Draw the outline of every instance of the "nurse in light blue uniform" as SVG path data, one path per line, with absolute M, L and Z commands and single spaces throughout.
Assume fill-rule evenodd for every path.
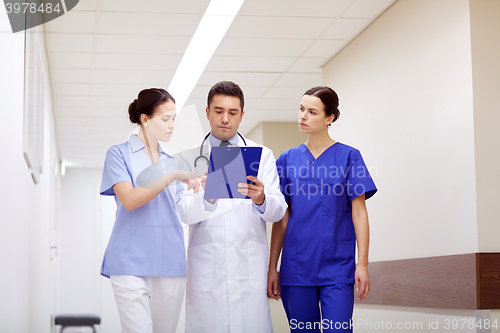
M 100 193 L 114 196 L 117 206 L 116 218 L 111 236 L 102 263 L 101 274 L 111 280 L 120 317 L 123 332 L 175 332 L 183 301 L 185 288 L 185 279 L 187 272 L 183 233 L 176 208 L 181 192 L 187 188 L 197 190 L 200 182 L 193 173 L 182 170 L 183 166 L 179 158 L 161 145 L 158 141 L 169 141 L 174 128 L 175 110 L 175 102 L 171 95 L 163 89 L 152 88 L 141 91 L 138 97 L 129 107 L 130 122 L 139 124 L 141 129 L 138 135 L 132 134 L 127 142 L 110 147 L 106 155 Z
M 352 332 L 351 322 L 354 302 L 354 288 L 358 291 L 357 295 L 362 301 L 369 292 L 368 257 L 369 229 L 365 200 L 374 195 L 377 190 L 359 151 L 354 148 L 331 139 L 328 132 L 328 126 L 339 117 L 338 96 L 331 88 L 322 86 L 309 89 L 302 98 L 299 114 L 299 128 L 302 133 L 308 134 L 308 142 L 281 154 L 277 161 L 281 189 L 289 207 L 283 220 L 273 225 L 268 280 L 268 295 L 276 299 L 281 297 L 291 331 L 310 332 L 337 332 Z M 282 253 L 279 281 L 276 267 L 281 249 Z M 356 242 L 358 247 L 358 261 L 355 265 L 355 250 Z

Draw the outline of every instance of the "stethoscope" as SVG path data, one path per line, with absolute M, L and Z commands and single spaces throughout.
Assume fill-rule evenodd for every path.
M 197 168 L 198 164 L 198 162 L 200 159 L 205 161 L 207 167 L 208 169 L 209 161 L 207 157 L 203 155 L 203 148 L 205 143 L 209 136 L 210 136 L 211 132 L 209 132 L 205 137 L 202 142 L 200 147 L 199 156 L 195 159 L 194 164 L 195 169 Z M 243 141 L 245 145 L 246 147 L 247 145 L 246 141 L 244 138 L 238 131 L 237 133 L 239 136 Z

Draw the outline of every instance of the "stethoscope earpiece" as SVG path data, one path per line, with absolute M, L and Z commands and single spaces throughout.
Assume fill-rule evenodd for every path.
M 205 156 L 203 154 L 203 148 L 205 143 L 209 136 L 210 136 L 211 132 L 209 132 L 205 137 L 202 142 L 200 146 L 199 156 L 194 160 L 194 165 L 195 171 L 198 166 L 198 161 L 200 160 L 204 160 L 206 164 L 208 170 L 209 163 L 209 159 Z M 238 131 L 237 133 L 243 141 L 245 145 L 246 147 L 247 145 L 247 144 L 245 139 Z

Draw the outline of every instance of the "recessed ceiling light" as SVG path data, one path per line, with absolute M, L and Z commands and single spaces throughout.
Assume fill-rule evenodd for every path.
M 227 31 L 244 1 L 245 0 L 211 0 L 200 23 L 197 28 L 176 71 L 168 89 L 169 93 L 176 99 L 176 109 L 179 114 L 208 63 Z

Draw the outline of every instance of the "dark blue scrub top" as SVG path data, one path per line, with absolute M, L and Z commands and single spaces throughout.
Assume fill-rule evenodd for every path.
M 354 283 L 355 265 L 355 250 L 356 242 L 352 216 L 351 200 L 365 193 L 366 200 L 376 193 L 377 189 L 358 150 L 338 142 L 328 148 L 315 160 L 308 148 L 303 144 L 282 153 L 277 161 L 281 190 L 291 208 L 284 241 L 280 273 L 280 284 L 286 286 L 317 286 L 341 283 Z

